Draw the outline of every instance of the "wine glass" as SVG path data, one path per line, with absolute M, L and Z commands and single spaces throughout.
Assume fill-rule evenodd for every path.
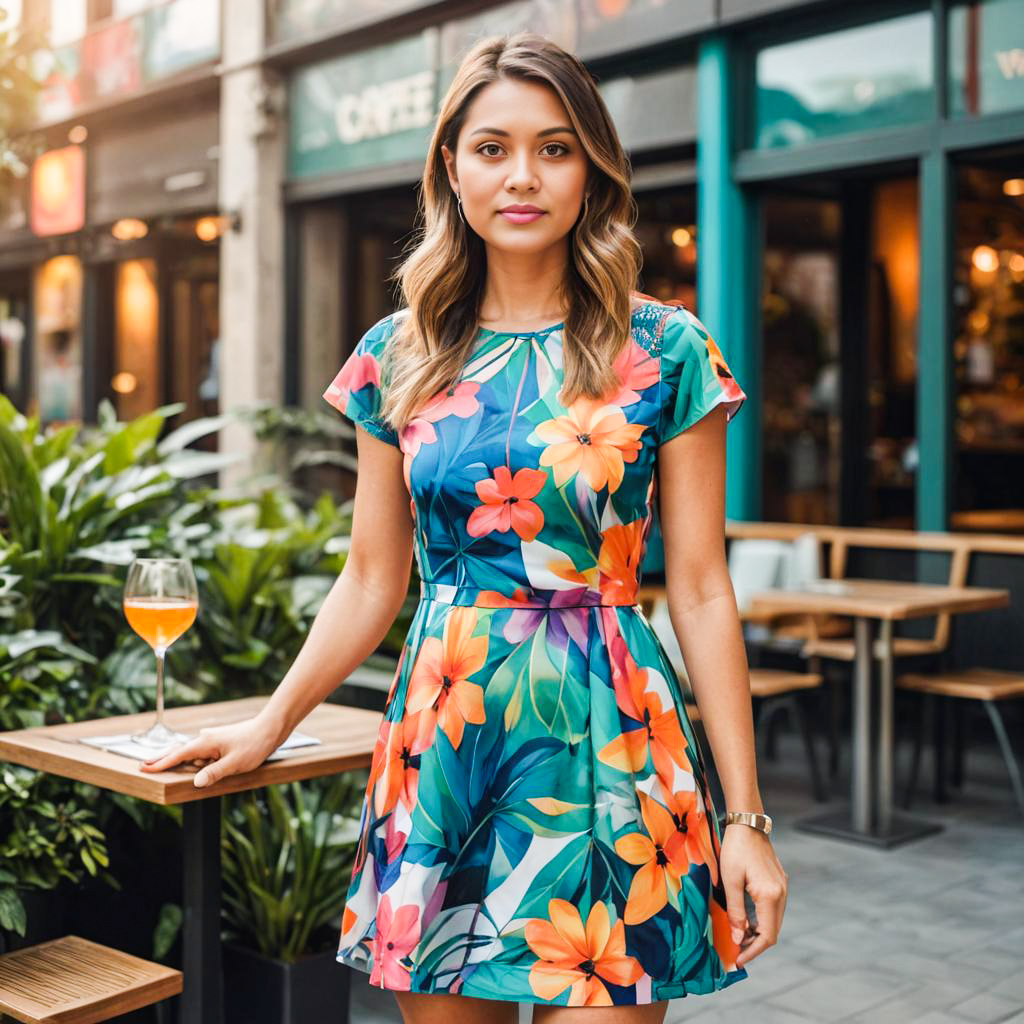
M 164 662 L 166 649 L 194 623 L 198 609 L 198 590 L 191 563 L 185 558 L 136 558 L 129 567 L 123 598 L 125 616 L 131 628 L 151 646 L 157 658 L 157 690 L 156 721 L 149 729 L 132 735 L 133 740 L 148 747 L 163 748 L 190 740 L 191 736 L 170 729 L 163 723 L 164 693 Z

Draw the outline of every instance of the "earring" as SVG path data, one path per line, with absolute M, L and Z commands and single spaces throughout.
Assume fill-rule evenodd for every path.
M 460 192 L 456 192 L 459 213 L 464 223 L 468 226 L 468 222 L 465 217 Z

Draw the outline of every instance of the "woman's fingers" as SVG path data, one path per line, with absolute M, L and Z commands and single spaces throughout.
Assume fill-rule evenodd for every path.
M 755 907 L 757 923 L 757 932 L 752 942 L 742 949 L 736 960 L 737 966 L 742 966 L 768 948 L 776 943 L 786 902 L 787 888 L 784 873 L 781 879 L 767 881 L 751 887 L 751 894 Z
M 147 771 L 162 771 L 186 761 L 217 756 L 218 751 L 215 743 L 208 737 L 201 735 L 198 738 L 177 746 L 158 756 L 141 762 L 140 769 Z

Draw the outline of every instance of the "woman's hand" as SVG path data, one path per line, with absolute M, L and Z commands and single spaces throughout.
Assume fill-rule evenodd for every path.
M 776 942 L 782 921 L 788 892 L 788 877 L 777 858 L 768 836 L 756 829 L 740 822 L 725 826 L 720 853 L 720 867 L 726 897 L 727 911 L 733 939 L 742 947 L 735 964 L 741 967 Z M 755 905 L 756 926 L 751 925 L 747 917 L 744 898 L 744 890 L 748 890 Z
M 280 743 L 277 731 L 258 715 L 248 720 L 221 726 L 201 728 L 197 738 L 180 745 L 153 759 L 140 762 L 140 769 L 145 772 L 163 771 L 183 762 L 195 762 L 203 766 L 194 779 L 194 786 L 200 788 L 215 783 L 226 776 L 251 770 L 261 765 Z

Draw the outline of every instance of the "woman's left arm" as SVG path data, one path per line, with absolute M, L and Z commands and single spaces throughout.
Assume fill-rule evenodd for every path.
M 725 796 L 726 810 L 764 811 L 758 786 L 748 666 L 740 621 L 725 554 L 725 460 L 727 419 L 720 405 L 658 448 L 657 491 L 665 557 L 668 608 Z M 721 871 L 734 941 L 742 945 L 736 963 L 740 967 L 777 941 L 787 897 L 788 879 L 766 834 L 739 822 L 725 828 L 721 848 Z M 750 927 L 744 904 L 744 889 L 749 891 L 756 907 L 757 931 Z

